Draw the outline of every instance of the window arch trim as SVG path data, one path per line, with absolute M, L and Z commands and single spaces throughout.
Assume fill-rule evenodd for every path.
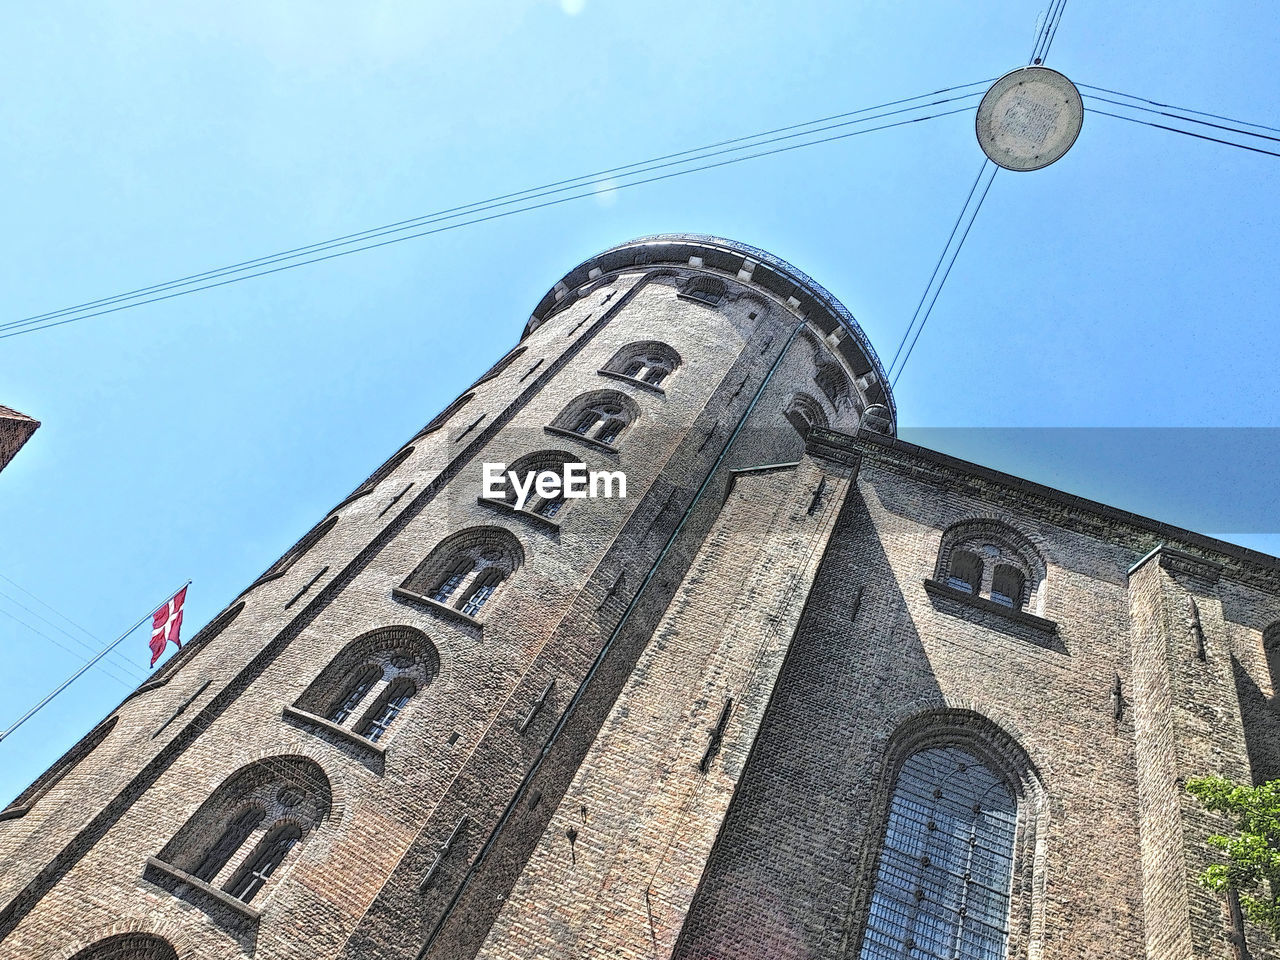
M 963 520 L 948 527 L 942 534 L 933 579 L 935 583 L 947 585 L 951 574 L 954 554 L 965 551 L 976 556 L 982 564 L 983 572 L 979 591 L 974 593 L 974 599 L 984 599 L 997 606 L 1008 607 L 990 596 L 995 569 L 1003 565 L 1014 566 L 1024 575 L 1022 595 L 1010 608 L 1012 612 L 1028 614 L 1040 621 L 1045 602 L 1046 564 L 1039 550 L 1029 537 L 1003 520 L 980 517 Z M 999 556 L 988 556 L 984 549 L 988 544 L 999 548 Z

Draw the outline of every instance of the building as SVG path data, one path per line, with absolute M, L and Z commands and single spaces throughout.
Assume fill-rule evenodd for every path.
M 10 408 L 0 405 L 0 470 L 4 469 L 40 425 L 38 421 Z
M 1273 699 L 1280 667 L 1280 561 L 899 441 L 882 367 L 852 316 L 812 279 L 768 253 L 727 240 L 685 235 L 641 239 L 603 252 L 570 271 L 537 306 L 518 345 L 384 464 L 0 816 L 0 960 L 438 960 L 568 958 L 1193 958 L 1280 954 L 1194 878 L 1211 857 L 1203 838 L 1221 825 L 1181 789 L 1186 776 L 1217 771 L 1244 782 L 1280 776 Z M 577 462 L 626 474 L 627 497 L 576 499 L 483 490 L 484 462 L 526 471 Z

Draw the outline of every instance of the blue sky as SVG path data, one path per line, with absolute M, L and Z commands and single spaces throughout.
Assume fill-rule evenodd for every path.
M 5 321 L 469 201 L 710 142 L 993 76 L 1026 62 L 1044 3 L 621 3 L 602 0 L 342 4 L 312 3 L 62 3 L 13 6 L 0 41 L 3 219 L 0 284 Z M 599 249 L 644 233 L 693 230 L 766 247 L 814 276 L 851 309 L 883 356 L 891 356 L 981 160 L 967 113 L 554 207 L 0 342 L 0 401 L 44 421 L 0 483 L 0 727 L 82 662 L 49 641 L 104 643 L 189 577 L 188 637 L 514 341 L 534 304 L 564 271 Z M 999 175 L 896 393 L 904 434 L 913 428 L 1198 427 L 1209 437 L 1228 427 L 1278 428 L 1275 376 L 1280 161 L 1090 114 L 1068 157 L 1040 173 Z M 1123 4 L 1070 0 L 1048 62 L 1076 80 L 1278 126 L 1280 10 L 1267 3 Z M 1186 473 L 1186 445 L 1091 444 L 1072 432 L 928 433 L 938 447 L 1165 520 L 1203 528 L 1196 499 L 1233 499 L 1230 463 Z M 0 747 L 0 802 L 12 796 L 121 699 L 122 680 L 94 670 Z M 1280 553 L 1279 527 L 1266 512 L 1221 520 L 1241 543 Z M 114 668 L 121 678 L 146 674 L 146 633 L 128 639 Z M 1275 444 L 1233 432 L 1255 471 L 1275 471 Z M 79 634 L 15 583 L 87 629 Z

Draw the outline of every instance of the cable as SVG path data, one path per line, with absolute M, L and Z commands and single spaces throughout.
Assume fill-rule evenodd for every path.
M 87 658 L 22 620 L 8 611 L 0 608 L 0 613 L 27 628 L 83 662 L 89 663 Z M 129 681 L 115 673 L 105 664 L 99 664 L 103 674 L 115 680 L 131 690 L 137 686 L 136 682 Z
M 1280 152 L 1272 151 L 1198 133 L 1145 120 L 1138 118 L 1096 109 L 1091 109 L 1091 113 L 1103 115 L 1173 132 L 1208 141 L 1235 147 L 1248 151 L 1280 158 Z
M 381 241 L 230 278 L 71 317 L 27 326 L 23 329 L 12 329 L 0 335 L 0 340 L 128 309 L 287 270 L 454 229 L 548 207 L 595 195 L 599 189 L 584 192 L 511 209 Z M 660 181 L 825 143 L 965 112 L 974 109 L 969 105 L 941 112 L 770 149 L 628 182 L 614 184 L 609 188 L 618 190 Z M 30 321 L 17 321 L 0 328 L 19 327 Z M 954 99 L 965 99 L 977 93 Z
M 1129 94 L 1107 88 L 1079 82 L 1079 87 L 1095 90 L 1145 102 L 1154 106 L 1210 117 L 1232 123 L 1238 123 L 1280 133 L 1280 128 L 1238 119 L 1214 113 L 1187 108 L 1152 100 L 1147 98 Z
M 887 368 L 887 372 L 891 377 L 900 354 L 910 336 L 924 302 L 941 266 L 945 254 L 955 236 L 970 202 L 977 188 L 978 184 L 990 161 L 984 160 L 956 219 L 944 247 L 943 251 L 936 264 L 918 304 Z
M 503 206 L 586 186 L 582 181 L 600 183 L 624 171 L 632 171 L 621 175 L 632 176 L 654 169 L 656 165 L 669 166 L 761 145 L 764 138 L 805 127 L 811 127 L 975 86 L 989 84 L 990 79 L 950 87 L 869 107 L 726 140 L 600 171 L 450 208 L 222 267 L 49 312 L 0 325 L 0 329 L 12 328 L 141 297 L 153 293 L 296 257 L 445 219 L 452 219 L 497 206 Z M 979 90 L 970 94 L 891 112 L 897 113 L 978 95 Z M 790 134 L 791 137 L 803 136 L 850 123 L 867 121 L 877 117 L 867 117 L 861 120 Z M 743 146 L 707 153 L 734 144 Z M 696 158 L 690 154 L 704 154 Z
M 1094 94 L 1084 94 L 1088 99 L 1107 103 L 1125 108 L 1197 124 L 1225 131 L 1280 143 L 1280 137 L 1259 133 L 1178 114 L 1163 110 L 1157 110 Z
M 72 641 L 87 650 L 91 655 L 97 653 L 99 648 L 92 647 L 86 642 L 40 614 L 5 592 L 0 591 L 0 595 L 27 613 L 49 626 L 60 632 Z M 113 660 L 113 665 L 127 674 L 133 676 L 134 682 L 142 682 L 146 676 L 138 668 L 128 661 Z M 83 659 L 88 659 L 81 654 L 76 654 Z
M 1052 0 L 1044 18 L 1045 19 L 1038 33 L 1029 64 L 1041 64 L 1046 57 L 1061 18 L 1062 12 L 1065 7 L 1066 0 Z
M 974 222 L 982 204 L 1000 168 L 993 164 L 993 172 L 976 204 L 972 215 L 962 234 L 944 274 L 924 314 L 918 329 L 896 375 L 891 383 L 891 387 L 895 386 L 911 355 L 950 272 Z

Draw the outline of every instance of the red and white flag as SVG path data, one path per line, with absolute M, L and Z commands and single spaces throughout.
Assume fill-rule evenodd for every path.
M 151 665 L 153 667 L 164 651 L 170 640 L 181 649 L 181 643 L 179 635 L 183 616 L 183 608 L 187 587 L 183 586 L 166 604 L 161 606 L 153 615 L 153 627 L 149 646 L 152 652 Z

